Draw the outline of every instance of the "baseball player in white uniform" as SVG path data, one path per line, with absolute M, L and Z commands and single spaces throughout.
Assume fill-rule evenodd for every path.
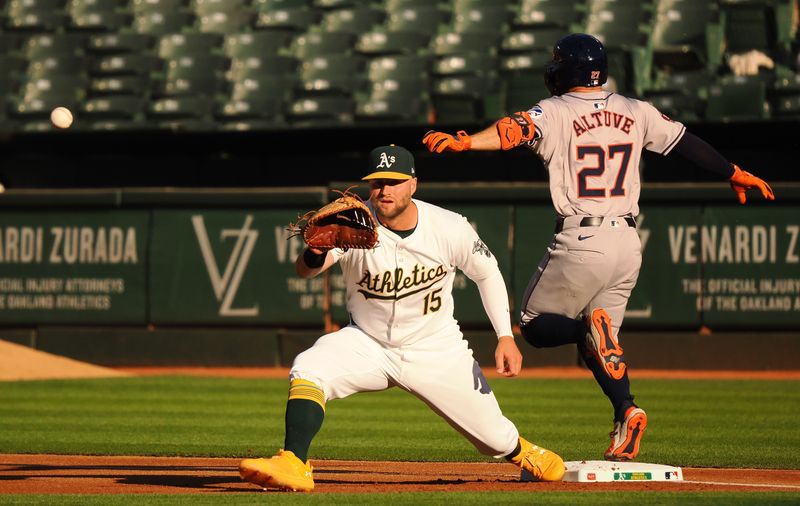
M 728 178 L 741 203 L 746 203 L 745 190 L 757 187 L 769 201 L 775 198 L 768 184 L 725 160 L 716 150 L 647 103 L 601 90 L 607 78 L 607 61 L 604 47 L 596 38 L 585 34 L 571 34 L 556 42 L 552 61 L 545 67 L 545 80 L 553 96 L 541 101 L 528 110 L 502 118 L 488 128 L 471 136 L 462 130 L 455 135 L 430 130 L 422 140 L 431 152 L 508 149 L 523 145 L 535 151 L 548 170 L 551 196 L 557 216 L 554 239 L 529 283 L 522 300 L 520 328 L 527 341 L 538 348 L 574 343 L 614 408 L 614 424 L 610 444 L 603 455 L 609 460 L 632 460 L 638 455 L 641 438 L 648 422 L 646 413 L 633 402 L 627 372 L 627 363 L 617 337 L 628 300 L 637 280 L 641 262 L 641 245 L 636 229 L 640 188 L 639 160 L 643 148 L 665 155 L 675 151 L 700 166 Z
M 478 285 L 484 307 L 498 338 L 495 356 L 498 373 L 513 377 L 520 371 L 522 358 L 512 335 L 507 290 L 495 258 L 463 216 L 412 198 L 417 186 L 413 155 L 403 147 L 392 145 L 377 148 L 370 153 L 370 173 L 364 178 L 371 186 L 368 206 L 379 224 L 377 248 L 322 251 L 308 248 L 296 260 L 297 273 L 303 277 L 315 276 L 339 262 L 344 276 L 350 324 L 338 331 L 322 336 L 312 347 L 297 356 L 291 369 L 284 449 L 270 459 L 244 459 L 239 466 L 242 478 L 260 486 L 309 491 L 315 486 L 307 457 L 311 440 L 322 425 L 326 402 L 360 392 L 381 391 L 396 386 L 417 396 L 471 442 L 482 454 L 505 458 L 530 472 L 541 481 L 559 481 L 564 473 L 564 462 L 557 454 L 524 440 L 513 423 L 504 416 L 454 317 L 453 284 L 457 267 Z

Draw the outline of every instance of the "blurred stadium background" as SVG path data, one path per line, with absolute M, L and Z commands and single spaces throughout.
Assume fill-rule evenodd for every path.
M 360 179 L 368 149 L 392 142 L 414 150 L 423 184 L 424 196 L 473 216 L 502 261 L 511 291 L 518 296 L 547 243 L 552 216 L 540 162 L 527 151 L 434 157 L 423 151 L 419 140 L 428 128 L 477 130 L 503 114 L 528 108 L 547 94 L 541 72 L 556 39 L 574 30 L 595 34 L 607 45 L 610 57 L 609 89 L 647 100 L 717 147 L 726 157 L 776 185 L 777 205 L 735 209 L 733 195 L 711 175 L 673 157 L 644 156 L 642 174 L 650 189 L 642 198 L 650 233 L 645 269 L 634 303 L 655 312 L 631 317 L 628 341 L 649 366 L 791 368 L 800 346 L 800 293 L 797 237 L 800 193 L 797 158 L 800 118 L 798 4 L 793 0 L 0 0 L 0 89 L 6 104 L 0 111 L 0 182 L 9 190 L 1 195 L 0 338 L 105 364 L 192 363 L 283 364 L 318 335 L 322 325 L 344 320 L 335 278 L 312 286 L 293 279 L 291 261 L 299 246 L 280 234 L 288 221 L 331 198 L 327 190 Z M 458 318 L 484 338 L 487 331 L 473 290 Z M 788 297 L 788 301 L 728 301 L 728 308 L 696 302 L 704 293 L 732 297 Z M 68 106 L 77 119 L 69 130 L 54 130 L 48 115 L 55 106 Z M 754 333 L 772 337 L 769 358 L 754 360 L 750 353 Z M 575 363 L 573 350 L 560 350 L 533 363 Z M 97 296 L 104 288 L 103 300 L 56 298 L 60 295 Z M 741 283 L 713 284 L 725 279 L 754 280 L 755 289 Z

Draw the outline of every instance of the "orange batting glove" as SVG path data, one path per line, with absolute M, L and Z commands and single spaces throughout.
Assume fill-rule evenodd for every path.
M 746 191 L 753 188 L 758 188 L 765 199 L 770 200 L 775 200 L 774 194 L 770 186 L 763 180 L 743 170 L 735 164 L 732 164 L 734 168 L 734 173 L 730 179 L 730 184 L 732 188 L 736 193 L 740 204 L 746 204 Z
M 450 151 L 459 152 L 471 149 L 471 137 L 463 130 L 457 132 L 456 136 L 442 132 L 430 130 L 423 137 L 422 142 L 431 152 L 440 153 L 444 151 Z

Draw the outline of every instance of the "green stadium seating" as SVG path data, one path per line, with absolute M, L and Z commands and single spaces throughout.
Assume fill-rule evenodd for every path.
M 287 119 L 292 126 L 301 127 L 321 127 L 345 125 L 353 124 L 354 119 L 355 105 L 354 98 L 338 96 L 322 96 L 312 97 L 308 96 L 292 100 L 286 110 Z
M 152 54 L 142 53 L 123 53 L 103 56 L 94 60 L 92 70 L 93 75 L 147 75 L 161 67 L 161 60 L 156 56 Z
M 244 0 L 193 0 L 191 6 L 194 12 L 198 16 L 202 16 L 218 12 L 225 12 L 230 13 L 250 9 L 250 5 L 248 1 Z
M 306 31 L 311 25 L 317 22 L 319 16 L 317 12 L 311 9 L 305 8 L 283 8 L 271 10 L 259 10 L 254 25 L 256 29 L 271 29 L 283 30 L 294 33 Z
M 218 104 L 214 114 L 215 118 L 227 125 L 227 129 L 246 130 L 269 127 L 273 128 L 286 126 L 286 121 L 283 115 L 283 101 L 276 97 L 264 97 L 260 98 L 238 99 L 227 100 Z
M 545 84 L 543 73 L 534 74 L 532 73 L 514 73 L 504 76 L 503 81 L 505 100 L 505 113 L 510 113 L 520 111 L 527 111 L 539 101 L 550 96 L 550 93 Z
M 460 33 L 473 32 L 483 33 L 493 35 L 504 33 L 514 13 L 504 5 L 493 5 L 473 5 L 469 7 L 455 8 L 452 26 L 453 30 Z
M 437 56 L 441 56 L 453 54 L 461 54 L 469 52 L 484 53 L 495 53 L 500 39 L 500 34 L 491 35 L 475 32 L 460 33 L 449 31 L 438 35 L 431 41 L 430 46 L 431 51 Z
M 552 53 L 552 49 L 554 45 L 564 34 L 563 30 L 559 28 L 553 29 L 538 29 L 534 30 L 528 29 L 512 31 L 504 36 L 501 42 L 500 47 L 501 52 L 508 53 L 526 53 L 532 51 L 546 52 L 548 56 Z
M 668 67 L 676 69 L 694 69 L 704 67 L 710 71 L 716 69 L 720 62 L 722 51 L 722 29 L 719 9 L 716 3 L 710 0 L 660 0 L 653 28 L 652 40 L 654 64 L 659 67 Z
M 135 119 L 143 113 L 145 103 L 145 99 L 141 97 L 130 95 L 108 95 L 110 96 L 94 97 L 90 98 L 82 102 L 79 113 L 82 119 L 85 117 L 91 121 L 112 119 L 123 120 L 131 120 Z
M 496 73 L 498 69 L 498 58 L 496 55 L 484 53 L 465 53 L 463 54 L 452 54 L 438 58 L 433 64 L 432 73 L 438 75 L 458 75 L 479 74 Z
M 381 99 L 369 97 L 362 97 L 357 99 L 355 115 L 356 120 L 360 122 L 387 122 L 395 126 L 398 122 L 422 123 L 427 121 L 429 104 L 419 96 L 412 97 L 389 99 Z
M 98 54 L 105 53 L 144 52 L 149 50 L 154 44 L 154 38 L 146 34 L 128 33 L 106 33 L 90 36 L 86 49 L 89 52 Z
M 279 31 L 262 30 L 255 32 L 247 32 L 232 34 L 227 34 L 224 39 L 223 48 L 224 54 L 230 58 L 238 58 L 252 56 L 275 55 L 279 54 L 282 49 L 288 47 L 292 36 L 288 33 Z
M 58 57 L 50 56 L 42 58 L 29 60 L 28 67 L 26 72 L 28 79 L 33 79 L 55 75 L 69 74 L 84 74 L 88 71 L 90 60 L 84 56 L 71 55 Z
M 522 0 L 513 19 L 513 24 L 518 27 L 558 27 L 568 31 L 582 21 L 585 11 L 585 4 L 581 2 L 566 2 L 559 0 Z
M 415 79 L 426 78 L 430 71 L 430 58 L 425 56 L 411 55 L 386 55 L 370 60 L 367 67 L 367 78 L 372 81 L 378 81 L 386 79 Z
M 228 34 L 237 33 L 247 29 L 252 25 L 256 13 L 245 10 L 237 10 L 228 12 L 224 11 L 209 12 L 198 16 L 197 21 L 198 29 L 203 32 L 223 34 Z
M 148 76 L 142 76 L 130 75 L 128 76 L 119 76 L 93 77 L 90 82 L 88 90 L 90 94 L 94 96 L 112 94 L 123 94 L 138 95 L 142 96 L 150 90 L 150 80 Z
M 415 31 L 406 31 L 386 30 L 380 29 L 374 31 L 368 32 L 361 35 L 355 45 L 355 50 L 360 53 L 371 55 L 400 54 L 398 53 L 417 53 L 423 50 L 428 44 L 431 38 L 427 34 Z
M 452 17 L 452 13 L 444 9 L 434 5 L 414 6 L 409 5 L 388 13 L 388 18 L 385 24 L 387 30 L 392 31 L 415 31 L 426 35 L 430 37 L 436 35 L 445 27 Z
M 346 53 L 350 53 L 354 47 L 355 41 L 355 35 L 351 33 L 342 31 L 344 32 L 311 32 L 300 35 L 295 38 L 290 45 L 290 52 L 297 58 L 302 60 L 324 55 Z
M 132 25 L 134 32 L 159 36 L 174 33 L 179 33 L 193 26 L 194 22 L 194 15 L 188 12 L 182 11 L 158 11 L 155 10 L 135 13 Z
M 252 4 L 257 10 L 262 11 L 300 8 L 310 8 L 312 5 L 312 0 L 253 0 Z
M 704 119 L 716 121 L 756 120 L 769 118 L 769 108 L 766 99 L 766 82 L 759 77 L 726 76 L 710 86 Z
M 30 36 L 21 47 L 20 51 L 27 59 L 32 60 L 48 57 L 55 57 L 70 56 L 79 54 L 83 54 L 86 43 L 86 37 L 82 35 L 61 33 L 55 34 L 46 33 L 44 34 L 35 34 Z
M 299 73 L 299 88 L 305 92 L 315 94 L 320 93 L 329 94 L 352 95 L 361 84 L 363 80 L 365 61 L 362 57 L 342 54 L 334 54 L 332 55 L 321 55 L 301 62 Z
M 413 100 L 419 98 L 425 100 L 429 100 L 429 81 L 427 77 L 417 78 L 405 78 L 374 80 L 368 81 L 368 91 L 367 96 L 372 99 L 377 100 L 395 101 L 396 100 Z
M 468 75 L 464 76 L 451 76 L 433 79 L 431 96 L 435 117 L 437 123 L 464 122 L 471 122 L 482 121 L 499 117 L 504 112 L 505 106 L 501 91 L 500 82 L 496 75 Z
M 165 59 L 174 59 L 189 56 L 195 57 L 208 55 L 222 46 L 223 37 L 218 34 L 197 32 L 193 33 L 180 33 L 164 35 L 157 41 L 157 53 L 160 58 Z
M 187 5 L 185 0 L 130 0 L 129 6 L 135 15 L 136 14 L 148 12 L 171 12 L 180 11 L 186 9 Z
M 362 6 L 357 8 L 345 8 L 333 10 L 324 14 L 319 25 L 321 31 L 336 32 L 347 32 L 355 35 L 359 35 L 370 31 L 383 22 L 386 13 L 381 9 L 373 8 L 369 6 Z
M 232 58 L 227 75 L 228 80 L 235 81 L 258 75 L 294 75 L 297 69 L 298 63 L 296 59 L 285 56 L 268 55 L 264 56 L 251 55 L 238 58 Z

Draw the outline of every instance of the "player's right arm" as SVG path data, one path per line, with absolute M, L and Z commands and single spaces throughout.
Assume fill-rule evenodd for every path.
M 500 119 L 491 126 L 477 133 L 470 135 L 463 131 L 459 131 L 455 135 L 431 130 L 426 133 L 422 141 L 431 152 L 440 153 L 447 151 L 464 151 L 468 150 L 479 151 L 510 150 L 525 142 L 530 142 L 535 136 L 534 122 L 528 112 L 522 111 L 511 114 Z
M 308 278 L 313 277 L 323 272 L 332 266 L 337 260 L 330 250 L 321 250 L 314 248 L 308 247 L 296 258 L 296 271 L 299 276 L 303 278 Z

